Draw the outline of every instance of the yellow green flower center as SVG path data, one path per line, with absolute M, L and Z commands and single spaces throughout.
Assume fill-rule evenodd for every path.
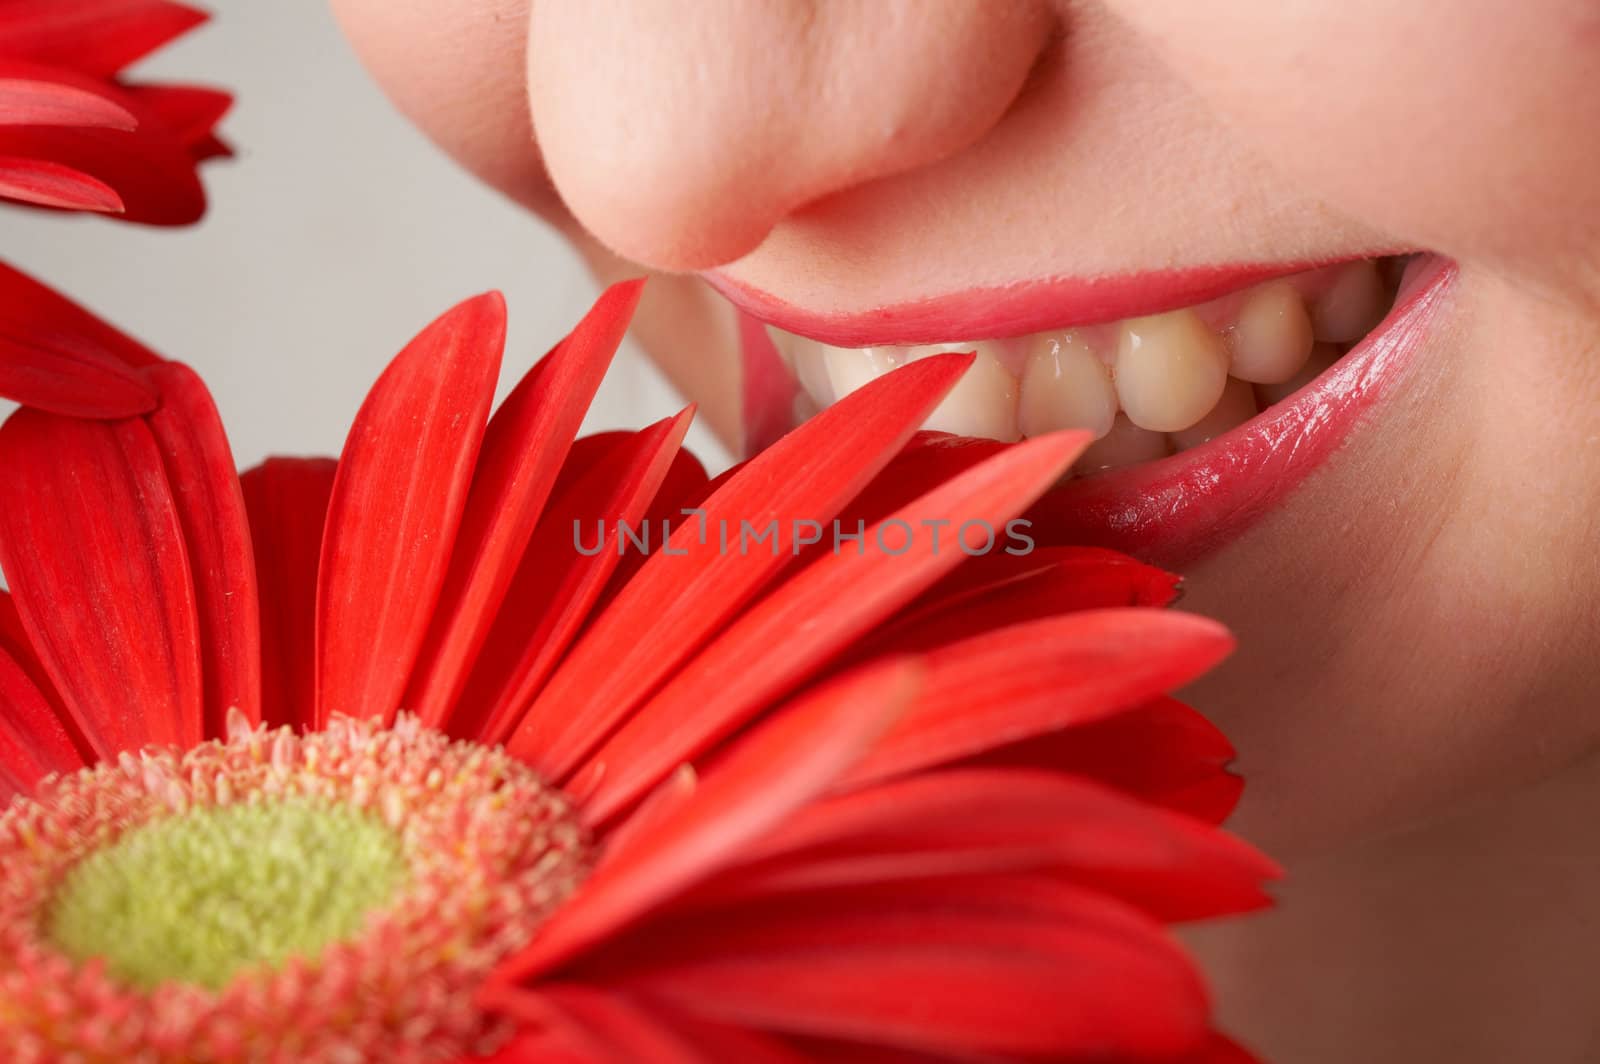
M 379 820 L 348 806 L 297 798 L 256 804 L 197 809 L 141 827 L 77 864 L 57 890 L 46 919 L 46 936 L 75 962 L 103 956 L 111 975 L 146 990 L 171 980 L 220 990 L 241 970 L 262 965 L 277 967 L 294 955 L 311 961 L 328 945 L 358 935 L 370 913 L 391 900 L 408 875 L 399 837 Z
M 338 717 L 313 734 L 257 727 L 236 715 L 226 736 L 187 750 L 149 749 L 45 782 L 0 813 L 0 1059 L 113 1064 L 230 1064 L 259 1060 L 455 1062 L 495 1052 L 511 1032 L 510 1021 L 485 1011 L 477 993 L 497 963 L 526 944 L 587 875 L 592 858 L 588 835 L 568 798 L 503 751 L 452 740 L 405 715 L 391 727 Z

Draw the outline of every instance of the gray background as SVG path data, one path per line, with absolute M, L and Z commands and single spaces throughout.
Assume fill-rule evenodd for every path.
M 578 320 L 598 289 L 557 235 L 465 174 L 407 124 L 366 77 L 321 0 L 210 0 L 213 21 L 134 68 L 135 76 L 216 84 L 234 91 L 237 103 L 221 129 L 239 154 L 207 165 L 202 173 L 212 205 L 200 226 L 166 231 L 0 206 L 0 255 L 205 376 L 217 398 L 241 468 L 272 454 L 336 454 L 364 393 L 388 359 L 427 321 L 465 296 L 494 287 L 506 293 L 512 323 L 501 391 Z M 630 341 L 609 375 L 585 429 L 637 427 L 676 411 L 682 404 Z M 714 470 L 728 461 L 708 432 L 696 426 L 689 445 Z

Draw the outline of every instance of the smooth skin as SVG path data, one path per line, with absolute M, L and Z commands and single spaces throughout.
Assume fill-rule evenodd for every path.
M 738 374 L 729 314 L 693 271 L 715 269 L 808 309 L 838 313 L 1005 282 L 1213 263 L 1309 260 L 1422 247 L 1458 260 L 1460 280 L 1409 381 L 1286 504 L 1232 545 L 1191 567 L 1185 607 L 1225 620 L 1242 640 L 1236 657 L 1186 695 L 1230 732 L 1252 785 L 1235 826 L 1288 860 L 1292 877 L 1276 914 L 1196 934 L 1216 978 L 1225 1020 L 1270 1059 L 1297 1064 L 1600 1060 L 1600 1028 L 1592 992 L 1600 966 L 1600 767 L 1600 560 L 1600 7 L 1591 0 L 1293 0 L 1100 0 L 567 0 L 335 0 L 356 50 L 400 107 L 464 165 L 565 232 L 604 280 L 643 268 L 672 275 L 654 284 L 638 326 L 646 347 L 728 441 L 738 441 Z

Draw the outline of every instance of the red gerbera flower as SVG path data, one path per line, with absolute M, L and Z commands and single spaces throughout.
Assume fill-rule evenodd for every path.
M 127 83 L 118 76 L 128 65 L 204 21 L 206 14 L 170 0 L 0 0 L 0 197 L 53 208 L 117 213 L 126 220 L 159 225 L 186 225 L 202 216 L 206 199 L 195 168 L 202 160 L 229 152 L 212 131 L 232 101 L 226 92 L 189 85 Z
M 1002 528 L 1070 465 L 1084 436 L 1050 435 L 1005 450 L 901 504 L 904 484 L 941 444 L 895 458 L 969 359 L 930 358 L 858 391 L 713 485 L 680 446 L 689 411 L 637 432 L 573 438 L 639 294 L 637 284 L 615 286 L 489 417 L 506 325 L 498 295 L 466 301 L 423 331 L 389 366 L 360 410 L 340 460 L 275 459 L 237 478 L 216 410 L 199 379 L 9 271 L 0 301 L 63 349 L 97 351 L 96 372 L 30 388 L 67 408 L 108 410 L 106 382 L 154 397 L 145 413 L 96 419 L 25 407 L 0 428 L 0 560 L 14 596 L 0 599 L 0 791 L 16 793 L 0 820 L 0 1035 L 9 1061 L 585 1061 L 1240 1061 L 1243 1055 L 1213 1031 L 1204 984 L 1164 924 L 1258 906 L 1271 864 L 1215 827 L 1238 793 L 1219 733 L 1164 692 L 1208 669 L 1231 645 L 1216 623 L 1163 609 L 1176 585 L 1169 575 L 1108 552 L 1062 548 L 969 558 L 953 538 L 964 523 Z M 619 549 L 643 528 L 656 537 L 650 554 Z

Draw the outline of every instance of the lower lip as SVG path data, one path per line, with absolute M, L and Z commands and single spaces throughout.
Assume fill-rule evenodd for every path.
M 1369 410 L 1386 398 L 1405 377 L 1457 273 L 1453 262 L 1429 255 L 1417 261 L 1402 286 L 1400 299 L 1377 329 L 1310 385 L 1243 425 L 1200 446 L 1168 458 L 1069 481 L 1047 494 L 1028 515 L 1041 538 L 1050 542 L 1111 547 L 1163 566 L 1180 568 L 1234 540 L 1282 500 L 1341 446 Z

